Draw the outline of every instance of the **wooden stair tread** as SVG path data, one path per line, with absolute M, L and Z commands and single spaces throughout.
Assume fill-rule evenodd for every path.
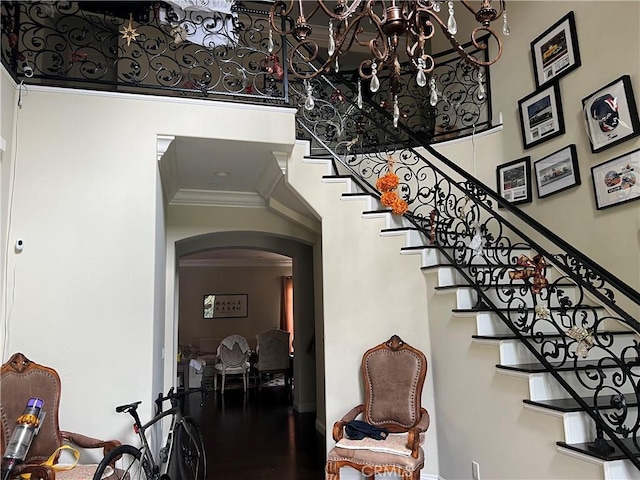
M 555 399 L 535 401 L 526 399 L 522 401 L 527 404 L 541 407 L 560 412 L 578 412 L 584 410 L 575 398 L 564 398 L 562 399 Z M 638 400 L 636 394 L 623 394 L 627 406 L 630 407 L 638 406 Z M 580 397 L 590 408 L 594 408 L 594 399 L 591 395 L 590 397 Z M 603 405 L 598 404 L 598 408 L 602 410 L 614 408 L 613 406 Z
M 504 284 L 496 283 L 498 284 L 485 285 L 481 285 L 481 290 L 485 290 L 488 288 L 519 288 L 527 285 L 524 283 L 513 284 L 511 283 L 502 283 Z M 441 290 L 449 290 L 461 288 L 475 288 L 474 284 L 454 284 L 452 285 L 438 286 L 434 288 L 436 291 Z M 548 285 L 553 288 L 562 287 L 566 288 L 577 287 L 577 285 L 573 283 L 566 283 L 553 283 Z M 545 289 L 549 287 L 541 287 Z
M 557 371 L 563 371 L 584 370 L 588 368 L 593 368 L 594 364 L 601 361 L 598 359 L 592 359 L 590 360 L 581 360 L 574 362 L 549 362 L 553 369 Z M 547 372 L 546 367 L 540 363 L 536 362 L 532 363 L 528 363 L 509 365 L 496 364 L 496 368 L 504 370 L 518 371 L 528 373 L 542 373 Z M 618 364 L 614 363 L 612 359 L 606 358 L 602 364 L 598 363 L 598 367 L 603 369 L 618 368 Z M 638 361 L 637 359 L 629 362 L 630 363 L 634 363 Z
M 476 339 L 493 340 L 517 340 L 520 338 L 512 333 L 502 333 L 504 334 L 482 335 L 472 335 L 472 338 Z M 634 335 L 637 333 L 631 330 L 627 331 L 619 331 L 604 331 L 596 332 L 597 335 Z M 545 338 L 564 338 L 566 335 L 558 333 L 545 332 Z M 523 334 L 522 337 L 528 339 L 532 339 L 535 337 L 532 335 Z
M 606 461 L 621 460 L 629 458 L 611 441 L 608 442 L 614 450 L 611 454 L 607 455 L 590 449 L 594 444 L 594 442 L 575 444 L 569 444 L 558 440 L 557 445 L 574 451 Z M 620 439 L 629 450 L 633 452 L 638 452 L 634 456 L 640 458 L 640 452 L 633 444 L 633 440 L 630 438 L 622 438 Z
M 524 309 L 495 308 L 494 308 L 484 305 L 480 308 L 458 309 L 452 309 L 452 313 L 477 313 L 496 312 L 494 311 L 503 312 L 514 312 L 514 313 L 522 311 L 535 311 L 535 307 L 528 307 Z M 579 305 L 575 305 L 570 307 L 551 307 L 547 306 L 546 308 L 551 311 L 555 311 L 585 309 L 604 309 L 604 306 Z

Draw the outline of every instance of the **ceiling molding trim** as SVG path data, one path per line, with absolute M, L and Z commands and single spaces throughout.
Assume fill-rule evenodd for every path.
M 170 201 L 171 206 L 172 205 L 216 206 L 253 208 L 266 206 L 265 200 L 258 194 L 251 192 L 217 191 L 211 190 L 179 189 Z
M 292 267 L 292 260 L 288 259 L 276 260 L 272 259 L 268 260 L 252 259 L 182 259 L 178 262 L 180 267 Z
M 171 143 L 175 138 L 175 136 L 163 135 L 157 135 L 157 158 L 159 162 L 169 147 Z
M 273 151 L 272 153 L 277 163 L 283 174 L 286 174 L 287 162 L 290 156 L 290 154 L 286 152 Z
M 316 220 L 301 214 L 289 208 L 276 200 L 269 198 L 268 201 L 268 208 L 277 214 L 285 218 L 314 233 L 321 233 L 321 224 Z
M 278 184 L 280 182 L 284 179 L 284 175 L 278 164 L 274 161 L 270 161 L 265 167 L 256 185 L 256 190 L 264 199 L 268 199 Z

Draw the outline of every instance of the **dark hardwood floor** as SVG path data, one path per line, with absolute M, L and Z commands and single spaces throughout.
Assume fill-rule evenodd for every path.
M 200 395 L 190 395 L 184 412 L 194 417 L 202 428 L 208 463 L 208 480 L 229 479 L 275 480 L 324 480 L 324 457 L 325 439 L 315 428 L 315 413 L 298 413 L 293 410 L 288 389 L 283 386 L 258 389 L 253 388 L 245 395 L 242 389 L 229 389 L 223 395 L 219 392 L 209 392 L 200 408 Z

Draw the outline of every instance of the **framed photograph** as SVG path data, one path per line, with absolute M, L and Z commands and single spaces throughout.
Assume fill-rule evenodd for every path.
M 640 199 L 640 149 L 638 149 L 591 168 L 597 210 L 599 210 L 607 208 Z
M 543 198 L 548 196 L 581 184 L 575 143 L 564 148 L 535 162 L 534 167 L 535 174 L 538 193 L 538 198 Z
M 531 168 L 530 157 L 528 156 L 497 166 L 497 183 L 499 195 L 509 202 L 515 205 L 532 202 L 531 181 Z
M 565 127 L 559 87 L 557 83 L 554 83 L 549 86 L 535 92 L 518 101 L 520 122 L 523 138 L 523 147 L 527 149 L 565 133 Z
M 213 294 L 206 294 L 204 296 L 203 309 L 203 318 L 207 319 L 241 317 L 248 317 L 248 294 L 227 294 L 223 295 Z
M 624 75 L 582 100 L 585 125 L 590 140 L 592 153 L 596 153 L 640 135 L 640 123 L 636 104 L 629 75 Z
M 531 42 L 531 55 L 536 84 L 538 88 L 558 79 L 579 67 L 581 63 L 573 11 L 569 13 Z

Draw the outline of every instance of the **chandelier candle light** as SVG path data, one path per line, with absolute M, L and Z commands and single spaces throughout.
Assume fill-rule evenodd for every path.
M 433 76 L 428 80 L 436 65 L 433 57 L 425 49 L 425 43 L 434 36 L 437 24 L 461 57 L 467 62 L 478 67 L 481 80 L 483 68 L 498 61 L 502 53 L 502 41 L 490 27 L 494 20 L 503 17 L 503 35 L 509 35 L 505 0 L 495 0 L 499 5 L 499 11 L 492 7 L 492 0 L 482 0 L 477 10 L 466 0 L 447 1 L 437 0 L 408 1 L 340 0 L 333 2 L 333 9 L 327 6 L 325 1 L 280 0 L 275 2 L 270 11 L 270 28 L 279 34 L 292 37 L 296 40 L 294 48 L 289 52 L 289 66 L 294 76 L 307 80 L 332 71 L 339 72 L 339 57 L 346 54 L 355 45 L 368 47 L 372 58 L 364 60 L 359 64 L 358 71 L 361 78 L 369 81 L 370 92 L 376 92 L 380 87 L 379 73 L 385 68 L 389 70 L 390 94 L 394 103 L 394 126 L 398 125 L 399 113 L 397 94 L 400 84 L 401 57 L 409 60 L 411 66 L 416 72 L 415 78 L 418 86 L 423 87 L 429 85 L 432 106 L 437 103 L 437 93 Z M 497 51 L 493 59 L 482 61 L 465 51 L 455 36 L 458 31 L 453 4 L 461 5 L 472 14 L 480 25 L 471 32 L 471 40 L 476 49 L 487 49 L 487 43 L 479 39 L 487 34 L 496 40 Z M 309 22 L 317 12 L 323 12 L 328 18 L 327 58 L 317 70 L 302 70 L 294 60 L 302 58 L 308 65 L 319 57 L 320 48 L 312 37 L 312 27 Z M 439 15 L 446 5 L 447 21 L 442 20 Z M 287 22 L 282 19 L 291 19 L 297 6 L 297 20 Z M 404 53 L 400 47 L 402 37 L 405 39 Z M 361 106 L 360 91 L 357 102 Z M 304 3 L 309 14 L 305 16 Z M 292 25 L 289 30 L 284 25 Z

